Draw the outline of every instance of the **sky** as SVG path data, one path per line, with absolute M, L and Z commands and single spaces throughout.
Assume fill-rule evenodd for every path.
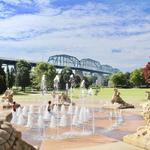
M 136 68 L 141 68 L 149 61 L 150 51 L 150 0 L 0 0 L 0 57 L 22 59 L 38 61 L 47 61 L 49 56 L 57 54 L 66 54 L 74 56 L 79 59 L 86 58 L 90 58 L 98 61 L 102 64 L 108 64 L 125 72 L 134 70 Z

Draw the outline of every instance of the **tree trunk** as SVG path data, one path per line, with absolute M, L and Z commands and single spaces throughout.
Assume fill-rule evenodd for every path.
M 25 92 L 25 87 L 23 85 L 21 91 Z

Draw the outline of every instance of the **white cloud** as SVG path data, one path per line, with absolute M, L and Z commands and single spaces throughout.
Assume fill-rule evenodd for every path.
M 143 15 L 140 11 L 138 7 L 133 8 L 129 6 L 117 6 L 120 8 L 115 10 L 110 10 L 110 6 L 105 5 L 100 3 L 94 3 L 90 2 L 85 5 L 76 5 L 70 9 L 64 10 L 50 6 L 50 2 L 47 0 L 39 0 L 35 2 L 41 10 L 39 13 L 33 14 L 17 15 L 10 18 L 4 20 L 0 20 L 0 47 L 7 50 L 1 54 L 5 55 L 9 50 L 20 50 L 16 57 L 22 56 L 33 59 L 41 59 L 41 53 L 45 53 L 45 60 L 50 55 L 56 54 L 65 53 L 79 57 L 80 59 L 86 57 L 90 57 L 99 61 L 103 64 L 110 64 L 115 67 L 121 68 L 124 70 L 130 70 L 136 67 L 141 67 L 147 60 L 149 53 L 148 48 L 150 48 L 149 40 L 150 38 L 150 15 Z M 112 53 L 112 49 L 121 49 L 122 51 L 116 54 Z M 34 54 L 28 53 L 30 51 L 34 50 Z M 144 21 L 140 23 L 141 16 Z M 18 0 L 16 3 L 23 2 Z M 14 2 L 11 0 L 12 4 Z
M 32 4 L 32 0 L 2 0 L 3 2 L 13 5 L 19 5 L 23 3 L 26 4 Z

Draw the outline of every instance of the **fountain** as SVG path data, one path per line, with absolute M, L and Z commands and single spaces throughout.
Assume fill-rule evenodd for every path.
M 82 133 L 83 135 L 87 134 L 85 131 L 85 122 L 87 121 L 86 114 L 85 99 L 85 91 L 86 93 L 85 89 L 86 91 L 85 86 L 85 80 L 82 80 L 80 87 L 81 89 L 81 98 L 82 102 L 81 100 L 82 104 L 80 105 L 82 105 L 80 110 L 79 117 L 79 124 L 82 124 Z
M 17 109 L 17 116 L 19 116 L 22 112 L 22 108 L 20 107 L 18 108 Z
M 43 112 L 44 108 L 43 107 L 45 106 L 40 106 L 38 110 L 38 112 L 40 115 L 44 113 Z
M 65 106 L 63 104 L 61 107 L 60 113 L 61 111 L 61 114 L 65 114 L 66 112 Z
M 95 132 L 95 111 L 93 106 L 92 111 L 92 133 L 94 136 Z M 90 96 L 93 102 L 93 97 L 94 93 L 92 88 L 91 87 L 88 91 L 88 96 Z M 86 116 L 87 122 L 90 118 L 90 112 L 88 108 L 86 110 Z
M 79 112 L 79 107 L 77 106 L 76 105 L 75 109 L 72 121 L 72 125 L 75 126 L 79 125 L 78 124 L 78 120 Z
M 70 104 L 68 109 L 68 113 L 69 115 L 73 115 L 73 106 L 74 105 Z
M 26 120 L 25 116 L 21 113 L 18 118 L 17 124 L 20 125 L 25 125 L 26 124 Z
M 44 132 L 45 126 L 45 125 L 42 115 L 40 114 L 37 121 L 37 129 L 38 127 L 40 134 L 39 132 L 40 136 L 38 135 L 39 136 L 35 138 L 41 140 L 44 138 L 45 138 Z
M 73 125 L 73 115 L 74 111 L 73 113 L 74 109 L 72 104 L 72 100 L 73 96 L 72 98 L 73 90 L 74 85 L 75 87 L 75 81 L 73 73 L 72 75 L 71 73 L 69 81 L 71 85 L 70 90 L 70 98 L 71 102 L 68 109 L 68 114 L 72 115 L 71 116 L 71 122 L 70 126 L 71 124 L 70 129 L 72 133 Z
M 66 127 L 67 125 L 67 118 L 65 114 L 61 117 L 60 123 L 60 127 Z
M 78 122 L 79 124 L 83 124 L 85 120 L 85 115 L 84 117 L 85 113 L 85 107 L 81 107 L 79 115 L 79 119 Z
M 91 135 L 97 133 L 101 133 L 104 131 L 108 132 L 114 129 L 120 124 L 122 123 L 122 112 L 113 112 L 112 117 L 112 119 L 116 119 L 116 121 L 112 126 L 112 127 L 107 130 L 101 129 L 96 128 L 95 125 L 95 113 L 99 112 L 94 107 L 92 108 L 86 106 L 85 103 L 85 90 L 84 88 L 84 92 L 82 88 L 81 94 L 82 92 L 82 101 L 81 106 L 76 105 L 75 108 L 71 103 L 68 109 L 63 105 L 61 107 L 59 112 L 59 108 L 57 104 L 54 105 L 52 112 L 48 112 L 46 108 L 43 108 L 46 106 L 39 106 L 38 109 L 36 105 L 36 107 L 30 106 L 29 110 L 28 117 L 23 116 L 24 112 L 28 112 L 26 107 L 25 109 L 25 106 L 22 110 L 22 113 L 19 115 L 17 123 L 19 125 L 27 125 L 25 126 L 32 129 L 27 129 L 32 131 L 34 133 L 29 137 L 36 140 L 40 140 L 40 141 L 44 139 L 59 140 L 68 138 L 72 138 L 76 137 L 85 136 Z M 93 96 L 93 92 L 92 89 L 89 89 L 88 94 L 91 98 Z M 11 122 L 13 123 L 16 118 L 14 112 L 13 117 L 13 118 Z M 47 127 L 48 128 L 49 128 L 48 132 L 46 132 Z M 70 127 L 72 128 L 67 128 Z
M 57 76 L 54 78 L 54 90 L 58 91 L 59 87 L 59 83 L 60 79 L 59 80 L 59 75 L 55 75 Z
M 55 104 L 52 111 L 54 112 L 52 113 L 56 113 L 60 110 L 58 110 L 58 106 L 59 105 Z
M 79 114 L 79 107 L 77 105 L 75 108 L 74 114 L 77 115 Z
M 124 122 L 124 119 L 122 114 L 122 110 L 119 111 L 117 122 L 118 120 L 118 124 L 120 124 Z
M 112 120 L 113 118 L 113 114 L 111 110 L 109 113 L 109 120 Z
M 37 122 L 38 128 L 43 129 L 44 127 L 44 121 L 42 115 L 40 115 Z
M 34 123 L 33 119 L 32 114 L 29 113 L 28 116 L 26 128 L 27 127 L 31 128 L 34 127 Z
M 93 107 L 88 107 L 86 99 L 86 96 L 90 96 L 88 97 L 93 100 L 93 91 L 91 87 L 88 91 L 87 91 L 85 87 L 85 80 L 82 80 L 80 88 L 80 104 L 75 106 L 72 102 L 74 82 L 74 76 L 72 75 L 71 74 L 69 82 L 70 80 L 71 86 L 69 90 L 69 83 L 66 83 L 66 90 L 68 95 L 66 96 L 70 97 L 70 101 L 67 104 L 63 103 L 59 103 L 60 94 L 58 93 L 59 85 L 59 75 L 56 75 L 55 80 L 54 78 L 55 102 L 57 103 L 54 103 L 49 112 L 46 106 L 46 105 L 37 106 L 33 105 L 29 106 L 31 107 L 25 106 L 23 108 L 19 108 L 16 110 L 18 111 L 13 113 L 13 117 L 11 122 L 17 123 L 16 124 L 25 126 L 31 129 L 27 129 L 30 130 L 34 132 L 32 138 L 39 140 L 42 140 L 46 138 L 49 139 L 57 140 L 82 136 L 85 136 L 93 134 L 99 129 L 95 127 L 95 120 L 98 118 L 95 118 L 95 113 L 97 113 L 96 109 Z M 123 120 L 122 116 L 122 112 L 112 112 L 109 117 L 110 117 L 111 119 L 118 118 L 117 122 L 112 126 L 112 129 L 116 127 L 116 125 L 119 125 Z M 47 88 L 46 87 L 45 75 L 43 75 L 41 81 L 41 89 L 43 98 L 46 93 Z M 17 119 L 18 116 L 18 121 Z M 45 130 L 48 129 L 50 130 Z M 44 132 L 47 131 L 49 132 Z
M 29 108 L 28 106 L 24 106 L 22 110 L 22 114 L 25 116 L 29 115 L 28 114 Z
M 12 118 L 11 123 L 15 124 L 17 122 L 18 116 L 17 118 L 17 113 L 18 112 L 12 111 Z
M 46 110 L 45 110 L 43 119 L 49 121 L 51 117 L 51 113 Z
M 73 116 L 72 123 L 73 126 L 78 126 L 79 125 L 78 120 L 78 114 L 76 114 Z
M 54 105 L 53 112 L 57 115 L 53 116 L 55 115 L 52 115 L 50 124 L 50 128 L 57 128 L 56 133 L 56 137 L 53 138 L 57 139 L 61 138 L 59 136 L 59 107 L 58 109 L 59 105 L 58 107 L 59 102 L 59 98 L 57 94 L 57 98 L 56 96 L 57 100 L 56 98 L 57 102 L 55 103 L 58 103 Z M 55 75 L 57 76 L 54 78 L 54 91 L 55 89 L 58 93 L 59 86 L 59 82 L 60 80 L 59 75 Z
M 56 128 L 56 120 L 54 115 L 51 116 L 50 126 L 48 127 L 52 128 Z
M 34 113 L 34 106 L 32 105 L 30 105 L 29 110 L 30 115 L 31 114 Z
M 42 95 L 45 95 L 47 91 L 46 82 L 46 77 L 47 76 L 43 75 L 41 81 L 41 87 L 40 85 Z

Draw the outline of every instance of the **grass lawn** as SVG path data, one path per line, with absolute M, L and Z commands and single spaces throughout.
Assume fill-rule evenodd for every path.
M 143 102 L 147 100 L 147 93 L 146 95 L 145 91 L 150 91 L 149 89 L 144 89 L 135 88 L 131 89 L 119 89 L 122 99 L 130 103 L 132 103 Z M 21 102 L 37 102 L 45 100 L 49 100 L 51 99 L 51 95 L 49 94 L 43 97 L 40 94 L 40 92 L 30 92 L 26 93 L 21 92 L 14 94 L 14 100 L 18 102 L 20 101 Z M 101 88 L 101 89 L 97 96 L 95 94 L 94 97 L 92 99 L 95 101 L 110 101 L 112 97 L 113 92 L 113 88 Z M 73 99 L 76 100 L 80 98 L 80 89 L 74 89 L 73 94 Z
M 119 90 L 121 94 L 121 96 L 123 99 L 124 100 L 128 102 L 143 102 L 147 100 L 147 93 L 146 95 L 145 91 L 149 91 L 149 89 L 144 89 L 135 88 L 131 89 L 119 89 Z M 101 89 L 101 93 L 100 91 L 98 98 L 99 96 L 99 99 L 106 100 L 111 100 L 113 92 L 113 89 L 111 88 L 105 88 Z
M 146 95 L 145 91 L 150 91 L 150 89 L 144 89 L 135 88 L 131 89 L 119 89 L 119 90 L 121 94 L 121 96 L 123 99 L 124 100 L 128 102 L 143 102 L 147 100 L 147 93 Z M 113 93 L 113 88 L 101 88 L 101 89 L 97 96 L 93 96 L 95 97 L 93 99 L 97 101 L 98 100 L 110 101 L 112 97 Z M 74 92 L 73 97 L 75 98 L 79 98 L 80 93 L 79 89 L 76 89 Z

